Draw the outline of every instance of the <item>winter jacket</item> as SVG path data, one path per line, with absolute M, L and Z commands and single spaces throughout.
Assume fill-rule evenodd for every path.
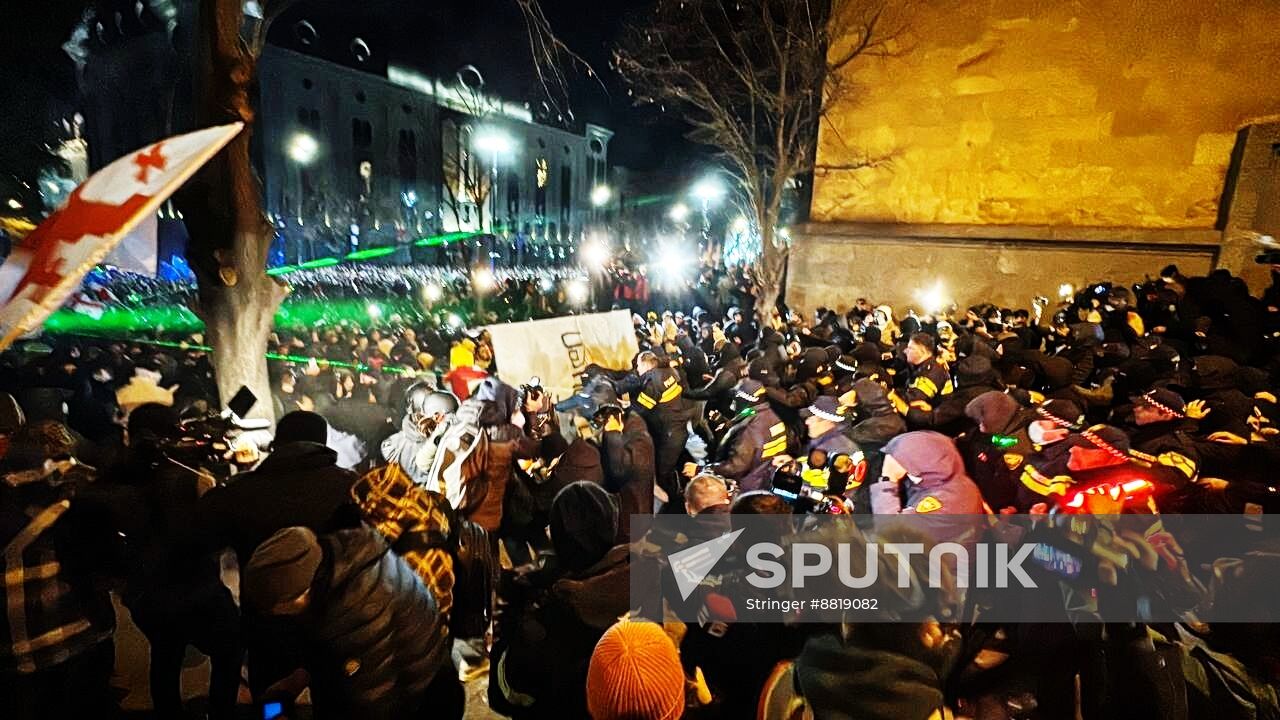
M 708 408 L 717 410 L 723 415 L 730 414 L 730 407 L 733 397 L 733 390 L 745 372 L 746 362 L 739 358 L 735 358 L 717 370 L 711 380 L 705 385 L 699 388 L 691 388 L 685 391 L 685 396 L 692 400 L 706 400 Z
M 977 487 L 965 472 L 962 459 L 950 438 L 934 432 L 912 432 L 897 437 L 885 446 L 884 453 L 893 456 L 908 472 L 900 483 L 880 482 L 871 487 L 871 501 L 873 512 L 878 515 L 929 514 L 962 516 L 952 520 L 938 519 L 920 526 L 919 530 L 939 542 L 945 541 L 966 544 L 976 542 L 980 530 L 972 517 L 984 513 L 982 499 Z
M 772 458 L 779 455 L 792 454 L 793 449 L 787 427 L 767 404 L 754 405 L 755 413 L 751 416 L 741 420 L 731 428 L 720 444 L 717 462 L 710 464 L 706 470 L 726 478 L 738 480 L 740 493 L 768 487 L 772 472 Z
M 874 380 L 865 378 L 854 383 L 854 390 L 857 395 L 857 405 L 859 416 L 863 418 L 848 430 L 849 437 L 864 453 L 867 465 L 864 483 L 856 488 L 850 495 L 857 512 L 867 512 L 871 509 L 869 491 L 871 484 L 880 478 L 883 461 L 883 446 L 895 437 L 907 431 L 905 420 L 896 413 L 882 386 Z
M 76 490 L 89 484 L 91 474 L 85 466 L 73 466 L 48 474 L 40 468 L 0 476 L 0 546 L 11 559 L 0 593 L 10 610 L 5 622 L 0 622 L 0 672 L 27 675 L 66 662 L 110 639 L 115 629 L 115 612 L 99 577 L 119 567 L 119 537 L 100 510 L 76 496 Z M 11 623 L 20 619 L 21 627 Z
M 1008 394 L 990 390 L 969 403 L 965 411 L 979 427 L 957 437 L 957 446 L 963 456 L 967 472 L 978 487 L 985 502 L 995 511 L 1015 504 L 1022 466 L 1034 450 L 1027 432 L 1027 426 L 1040 417 L 1032 410 L 1023 408 Z M 980 427 L 985 427 L 988 432 L 982 432 Z
M 416 424 L 407 416 L 402 421 L 401 430 L 387 438 L 381 445 L 381 452 L 385 462 L 398 464 L 419 486 L 429 483 L 430 460 L 434 458 L 434 452 L 423 452 L 438 439 L 438 433 L 431 437 L 422 434 Z M 447 423 L 441 422 L 437 430 L 443 430 Z
M 938 360 L 932 358 L 910 369 L 905 399 L 910 406 L 930 411 L 940 402 L 943 397 L 952 393 L 954 388 L 947 365 Z
M 198 508 L 202 539 L 210 548 L 233 547 L 243 567 L 256 547 L 280 529 L 297 526 L 307 527 L 318 534 L 359 526 L 359 511 L 352 498 L 351 491 L 357 477 L 354 473 L 338 468 L 336 451 L 322 445 L 308 442 L 294 442 L 280 447 L 251 472 L 236 476 L 229 485 L 211 490 L 201 498 Z
M 476 396 L 464 402 L 455 416 L 455 421 L 471 416 L 487 436 L 487 452 L 483 460 L 482 481 L 485 492 L 483 499 L 476 499 L 474 503 L 468 493 L 467 504 L 471 506 L 463 514 L 464 519 L 470 520 L 491 533 L 496 533 L 501 525 L 507 486 L 513 479 L 517 460 L 535 458 L 540 448 L 539 441 L 509 422 L 519 405 L 518 393 L 512 387 L 493 379 L 486 379 L 476 390 Z
M 404 560 L 391 552 L 385 540 L 374 529 L 364 526 L 321 537 L 325 560 L 313 586 L 313 607 L 306 624 L 311 657 L 307 659 L 316 718 L 400 718 L 421 713 L 422 695 L 438 672 L 452 672 L 446 624 L 439 611 L 434 597 Z
M 945 678 L 937 668 L 897 650 L 866 648 L 843 643 L 832 634 L 810 639 L 796 661 L 795 671 L 798 688 L 815 716 L 835 720 L 924 720 L 943 716 Z
M 654 495 L 655 465 L 654 443 L 643 421 L 635 415 L 628 415 L 621 432 L 603 432 L 602 442 L 605 489 L 617 496 L 619 508 L 619 527 L 616 541 L 620 543 L 630 542 L 631 534 L 631 515 L 651 515 L 653 511 Z
M 504 582 L 500 588 L 490 669 L 489 696 L 491 706 L 503 714 L 521 720 L 536 718 L 575 720 L 587 720 L 585 687 L 588 664 L 600 636 L 630 608 L 629 547 L 617 545 L 591 567 L 576 573 L 562 574 L 549 569 L 525 568 Z

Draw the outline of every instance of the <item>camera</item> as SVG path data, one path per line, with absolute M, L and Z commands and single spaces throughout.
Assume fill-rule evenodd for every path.
M 224 480 L 231 475 L 231 468 L 227 463 L 235 438 L 246 431 L 265 431 L 270 422 L 241 419 L 257 402 L 256 396 L 246 387 L 242 386 L 228 404 L 224 412 L 184 421 L 177 432 L 166 438 L 156 438 L 157 447 L 164 456 L 187 467 L 207 469 Z
M 770 490 L 774 495 L 782 499 L 792 506 L 796 514 L 845 514 L 845 507 L 840 498 L 829 496 L 822 491 L 810 485 L 801 474 L 795 472 L 797 468 L 793 463 L 776 468 L 772 476 Z

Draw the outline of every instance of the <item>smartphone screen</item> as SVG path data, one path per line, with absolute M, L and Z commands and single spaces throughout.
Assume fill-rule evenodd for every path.
M 283 714 L 283 704 L 279 702 L 272 702 L 263 704 L 262 715 L 263 720 L 273 720 L 282 716 Z

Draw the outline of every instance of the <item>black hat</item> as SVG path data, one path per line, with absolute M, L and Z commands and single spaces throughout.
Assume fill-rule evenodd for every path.
M 1077 434 L 1073 434 L 1069 442 L 1069 447 L 1090 447 L 1115 453 L 1127 455 L 1130 448 L 1129 436 L 1119 429 L 1108 425 L 1100 424 L 1089 427 Z
M 294 411 L 283 416 L 277 424 L 276 432 L 273 442 L 275 448 L 294 442 L 311 442 L 321 444 L 326 444 L 328 432 L 328 425 L 326 421 L 321 415 L 306 411 Z
M 265 611 L 300 596 L 310 588 L 322 560 L 323 552 L 315 533 L 304 527 L 291 527 L 279 530 L 256 548 L 243 571 L 242 592 L 245 603 L 252 608 Z
M 549 525 L 551 540 L 561 567 L 572 572 L 584 570 L 598 562 L 613 547 L 619 521 L 618 508 L 609 494 L 599 484 L 583 481 L 577 481 L 560 490 L 553 500 L 549 514 Z
M 856 373 L 858 366 L 858 359 L 852 355 L 841 355 L 833 362 L 833 373 L 838 379 Z
M 776 384 L 778 380 L 776 371 L 772 365 L 765 357 L 761 356 L 754 359 L 748 364 L 748 377 L 758 381 L 766 385 Z
M 1046 419 L 1052 420 L 1065 427 L 1076 427 L 1082 422 L 1084 413 L 1080 406 L 1073 401 L 1060 399 L 1052 399 L 1045 402 L 1036 408 L 1037 414 Z

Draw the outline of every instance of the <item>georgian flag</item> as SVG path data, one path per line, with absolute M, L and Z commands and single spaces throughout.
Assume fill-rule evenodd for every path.
M 24 240 L 21 249 L 15 248 L 0 270 L 0 351 L 8 347 L 13 341 L 39 328 L 51 313 L 60 307 L 90 269 L 102 262 L 129 232 L 155 214 L 161 204 L 241 130 L 244 124 L 238 122 L 168 138 L 120 158 L 91 176 L 72 193 L 65 205 L 38 225 Z

